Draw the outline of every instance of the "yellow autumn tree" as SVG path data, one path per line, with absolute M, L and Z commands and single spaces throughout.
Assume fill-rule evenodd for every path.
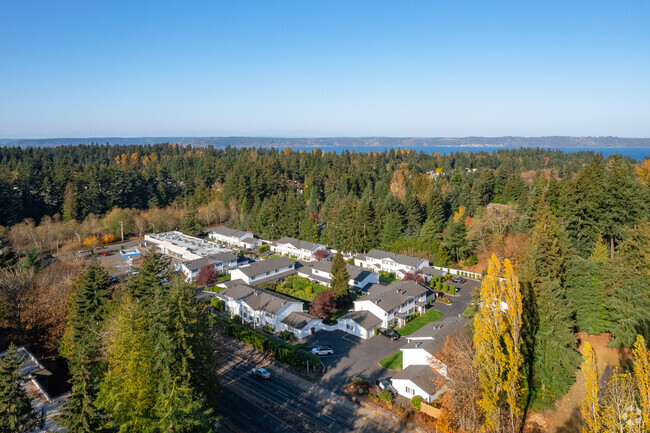
M 642 414 L 643 414 L 643 421 L 646 431 L 650 432 L 650 353 L 647 348 L 645 340 L 642 335 L 638 335 L 633 348 L 633 363 L 635 384 L 638 391 Z
M 585 379 L 585 384 L 586 396 L 580 403 L 581 412 L 583 416 L 585 423 L 582 430 L 583 433 L 594 433 L 598 432 L 600 428 L 599 405 L 598 394 L 599 390 L 597 369 L 595 355 L 593 348 L 588 342 L 585 342 L 583 354 L 583 361 L 581 369 Z
M 499 279 L 499 288 L 506 307 L 503 316 L 505 322 L 506 332 L 502 335 L 507 350 L 505 381 L 504 385 L 510 417 L 510 428 L 512 432 L 518 431 L 519 417 L 521 412 L 518 401 L 523 391 L 521 369 L 523 362 L 521 351 L 521 334 L 523 305 L 518 278 L 508 258 L 503 261 L 502 273 Z M 498 259 L 493 255 L 494 261 Z

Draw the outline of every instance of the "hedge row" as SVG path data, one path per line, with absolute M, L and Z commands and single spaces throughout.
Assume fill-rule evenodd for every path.
M 307 365 L 308 360 L 311 367 L 320 364 L 320 360 L 316 355 L 303 351 L 292 345 L 274 340 L 247 326 L 236 323 L 231 320 L 218 315 L 213 315 L 216 324 L 224 334 L 235 338 L 247 344 L 251 344 L 257 350 L 261 352 L 273 354 L 276 360 L 297 367 L 303 367 Z

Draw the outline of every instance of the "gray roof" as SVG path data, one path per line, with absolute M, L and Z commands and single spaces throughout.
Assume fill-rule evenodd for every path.
M 294 269 L 290 269 L 290 270 L 283 272 L 270 275 L 264 278 L 257 279 L 253 280 L 256 285 L 261 285 L 267 283 L 272 283 L 290 276 L 297 274 L 297 271 Z
M 410 380 L 429 395 L 433 395 L 437 392 L 438 388 L 433 380 L 437 376 L 441 376 L 428 365 L 411 365 L 391 378 L 394 380 Z
M 311 315 L 307 313 L 301 312 L 292 312 L 284 318 L 281 322 L 293 328 L 298 329 L 302 329 L 310 324 L 314 320 L 319 320 L 318 318 Z
M 273 242 L 276 244 L 290 244 L 296 248 L 310 251 L 320 244 L 315 244 L 315 243 L 294 238 L 287 237 L 283 237 Z
M 371 329 L 381 324 L 382 320 L 373 314 L 368 311 L 353 311 L 341 317 L 339 320 L 343 320 L 348 319 L 353 321 L 363 328 L 367 330 Z
M 258 275 L 292 265 L 295 266 L 295 262 L 290 259 L 286 257 L 279 257 L 281 258 L 276 258 L 257 261 L 249 265 L 243 266 L 239 268 L 246 276 L 250 277 Z
M 213 255 L 185 262 L 184 261 L 184 266 L 191 270 L 198 270 L 208 265 L 216 263 L 221 263 L 236 260 L 238 256 L 230 252 L 224 252 Z
M 234 229 L 224 226 L 217 226 L 211 231 L 218 234 L 219 234 L 223 236 L 234 237 L 238 238 L 243 235 L 249 233 L 240 230 Z
M 414 298 L 431 292 L 430 289 L 413 281 L 402 281 L 386 286 L 379 284 L 371 284 L 368 288 L 369 295 L 354 302 L 362 302 L 369 301 L 374 303 L 384 311 L 389 312 L 403 303 L 410 298 Z
M 253 311 L 264 311 L 275 314 L 283 308 L 289 303 L 302 303 L 302 301 L 298 301 L 283 295 L 253 286 L 244 284 L 238 284 L 217 292 L 216 296 L 221 299 L 230 298 L 236 300 L 240 300 L 250 307 Z
M 405 255 L 373 249 L 367 253 L 366 256 L 377 259 L 390 259 L 400 264 L 407 266 L 416 267 L 423 259 L 418 258 Z
M 357 266 L 349 264 L 346 264 L 346 269 L 351 279 L 356 280 L 362 280 L 366 278 L 366 277 L 372 272 Z M 313 268 L 323 272 L 331 273 L 332 261 L 322 260 L 311 265 Z
M 429 266 L 425 266 L 419 270 L 425 275 L 433 276 L 442 275 L 446 275 L 445 271 L 435 269 Z
M 424 340 L 422 341 L 413 341 L 402 347 L 400 350 L 420 349 L 425 351 L 432 356 L 434 356 L 436 351 L 436 342 L 433 340 Z

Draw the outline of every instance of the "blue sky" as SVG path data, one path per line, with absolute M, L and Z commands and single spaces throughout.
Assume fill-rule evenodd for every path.
M 0 2 L 0 137 L 42 138 L 47 137 L 255 135 L 274 136 L 394 136 L 609 135 L 650 138 L 650 1 L 421 1 L 202 1 L 58 1 L 4 0 Z

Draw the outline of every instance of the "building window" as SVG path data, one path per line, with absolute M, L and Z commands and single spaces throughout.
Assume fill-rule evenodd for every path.
M 407 386 L 406 385 L 405 390 L 407 394 L 411 394 L 411 395 L 415 394 L 414 389 L 410 388 Z

